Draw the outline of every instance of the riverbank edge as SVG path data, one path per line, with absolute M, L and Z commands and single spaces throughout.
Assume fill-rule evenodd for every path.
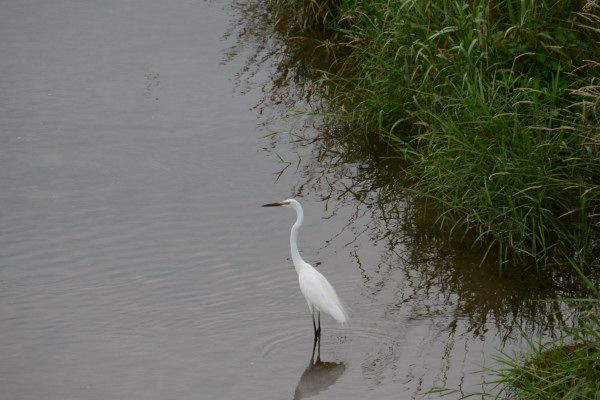
M 502 368 L 489 371 L 499 379 L 489 383 L 500 385 L 515 398 L 557 398 L 569 394 L 597 391 L 598 371 L 599 316 L 586 306 L 597 307 L 600 296 L 585 274 L 597 272 L 600 230 L 600 87 L 598 82 L 600 51 L 600 6 L 594 1 L 469 3 L 434 1 L 377 2 L 280 0 L 274 4 L 293 30 L 309 37 L 311 30 L 328 30 L 331 38 L 321 43 L 328 51 L 342 53 L 333 72 L 325 71 L 320 83 L 339 105 L 339 119 L 353 124 L 353 135 L 384 143 L 394 151 L 386 156 L 408 160 L 407 174 L 417 177 L 415 185 L 403 190 L 433 201 L 439 212 L 438 223 L 453 232 L 475 231 L 477 240 L 487 244 L 489 252 L 498 254 L 500 268 L 509 263 L 542 272 L 549 267 L 573 265 L 597 297 L 577 301 L 582 308 L 577 328 L 568 330 L 555 342 L 543 344 L 527 338 L 531 350 L 526 354 L 499 357 Z

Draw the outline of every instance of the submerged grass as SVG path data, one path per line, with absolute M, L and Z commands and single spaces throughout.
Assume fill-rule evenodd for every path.
M 498 359 L 501 367 L 489 370 L 497 377 L 496 381 L 489 383 L 495 388 L 500 388 L 499 393 L 492 395 L 496 398 L 502 396 L 514 399 L 542 400 L 551 399 L 584 399 L 597 400 L 600 396 L 600 293 L 583 273 L 578 265 L 572 261 L 574 267 L 595 295 L 591 298 L 570 300 L 576 305 L 577 314 L 575 327 L 566 328 L 561 337 L 548 343 L 544 343 L 540 340 L 536 342 L 524 335 L 529 349 L 524 355 L 511 356 L 506 354 Z
M 557 399 L 596 400 L 600 397 L 600 320 L 596 312 L 581 312 L 578 320 L 579 326 L 566 329 L 562 337 L 547 343 L 532 340 L 523 334 L 529 348 L 523 354 L 511 355 L 504 354 L 497 359 L 499 367 L 486 369 L 488 373 L 495 377 L 494 381 L 483 383 L 484 391 L 477 393 L 465 393 L 456 389 L 434 388 L 427 393 L 432 394 L 436 393 L 445 396 L 460 394 L 460 400 L 473 397 L 486 398 L 524 400 L 546 400 Z
M 595 260 L 600 251 L 600 62 L 600 4 L 596 1 L 448 1 L 442 0 L 366 1 L 344 0 L 327 1 L 279 0 L 279 4 L 294 15 L 294 23 L 302 29 L 318 25 L 333 32 L 328 45 L 332 51 L 342 47 L 347 53 L 338 74 L 325 74 L 324 84 L 340 106 L 345 121 L 352 120 L 355 135 L 385 142 L 396 151 L 396 156 L 411 161 L 407 172 L 419 178 L 411 191 L 432 199 L 439 210 L 439 223 L 448 225 L 456 234 L 474 230 L 479 239 L 500 255 L 499 262 L 541 268 L 563 260 L 559 255 L 586 261 Z

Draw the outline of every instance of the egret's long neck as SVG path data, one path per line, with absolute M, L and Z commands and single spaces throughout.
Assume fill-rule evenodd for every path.
M 290 237 L 290 243 L 292 259 L 294 265 L 298 274 L 305 264 L 306 264 L 300 255 L 297 244 L 298 231 L 302 224 L 304 219 L 303 212 L 301 208 L 296 208 L 297 217 L 296 221 L 292 227 Z

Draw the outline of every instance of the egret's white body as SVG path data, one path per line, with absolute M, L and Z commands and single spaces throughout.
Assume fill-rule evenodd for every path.
M 291 230 L 290 241 L 292 260 L 298 275 L 300 289 L 306 300 L 313 319 L 315 341 L 320 334 L 320 313 L 321 311 L 330 315 L 339 323 L 344 323 L 348 321 L 348 316 L 342 304 L 333 287 L 325 277 L 311 265 L 303 260 L 298 250 L 297 242 L 298 232 L 303 222 L 304 217 L 303 210 L 299 202 L 293 199 L 289 199 L 282 202 L 267 204 L 262 207 L 275 206 L 281 206 L 294 209 L 297 214 L 297 219 Z M 319 325 L 318 330 L 315 322 L 314 313 L 315 309 L 318 313 L 319 319 Z

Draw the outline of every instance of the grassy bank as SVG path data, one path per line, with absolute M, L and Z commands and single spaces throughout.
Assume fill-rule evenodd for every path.
M 567 329 L 563 336 L 556 340 L 548 343 L 536 342 L 526 337 L 529 348 L 524 354 L 514 355 L 504 355 L 498 359 L 499 367 L 489 369 L 488 373 L 496 377 L 493 381 L 484 383 L 485 391 L 478 393 L 465 393 L 455 389 L 439 388 L 433 389 L 427 393 L 445 396 L 460 395 L 459 399 L 473 398 L 487 398 L 523 400 L 548 400 L 557 399 L 596 400 L 600 392 L 600 357 L 599 338 L 600 321 L 597 315 L 582 313 L 580 327 Z
M 600 1 L 534 1 L 530 0 L 488 1 L 403 0 L 382 2 L 371 0 L 272 0 L 290 25 L 290 37 L 318 31 L 322 46 L 337 64 L 323 73 L 322 88 L 337 106 L 340 121 L 351 126 L 352 137 L 387 145 L 386 156 L 400 158 L 413 186 L 402 189 L 426 199 L 437 210 L 438 222 L 459 237 L 467 232 L 496 257 L 501 268 L 508 265 L 541 271 L 552 266 L 573 267 L 596 295 L 578 302 L 584 307 L 561 338 L 547 344 L 528 339 L 529 353 L 501 358 L 501 368 L 492 371 L 501 395 L 510 398 L 597 398 L 600 388 L 600 327 L 598 291 L 585 275 L 598 273 L 600 254 Z
M 543 400 L 554 399 L 597 399 L 600 392 L 600 338 L 599 334 L 600 322 L 597 315 L 581 313 L 581 327 L 567 329 L 563 336 L 555 341 L 548 343 L 535 342 L 528 338 L 529 349 L 523 360 L 522 356 L 513 356 L 505 355 L 499 361 L 503 368 L 492 370 L 499 379 L 492 384 L 500 387 L 501 393 L 511 399 Z
M 499 262 L 540 268 L 572 258 L 594 264 L 600 247 L 600 4 L 593 1 L 432 1 L 416 0 L 380 2 L 369 0 L 359 2 L 352 0 L 318 1 L 281 0 L 285 10 L 292 10 L 294 24 L 305 31 L 317 26 L 333 32 L 331 39 L 323 43 L 333 53 L 343 49 L 341 73 L 325 75 L 324 82 L 344 112 L 340 116 L 353 123 L 355 135 L 386 142 L 401 157 L 411 161 L 406 172 L 417 177 L 416 185 L 406 190 L 429 198 L 439 210 L 439 220 L 459 235 L 469 230 L 499 256 Z
M 545 343 L 540 340 L 536 342 L 525 336 L 529 349 L 524 355 L 505 355 L 498 359 L 501 367 L 490 370 L 497 379 L 493 384 L 495 388 L 500 388 L 500 393 L 493 397 L 498 397 L 502 394 L 511 399 L 543 400 L 550 399 L 597 399 L 600 394 L 600 318 L 598 311 L 600 304 L 600 293 L 583 273 L 576 263 L 572 264 L 593 293 L 588 299 L 571 299 L 576 314 L 574 327 L 566 328 L 562 336 L 555 340 Z

